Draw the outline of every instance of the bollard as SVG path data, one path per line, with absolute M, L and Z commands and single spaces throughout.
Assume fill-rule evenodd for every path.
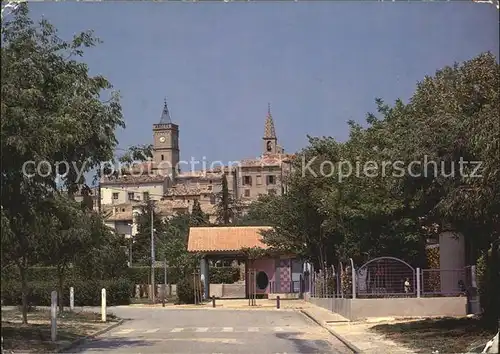
M 104 288 L 102 288 L 101 297 L 101 313 L 102 319 L 101 317 L 102 322 L 106 322 L 106 289 Z
M 277 309 L 280 309 L 280 296 L 278 296 L 276 297 L 277 303 L 276 302 Z
M 72 287 L 70 287 L 70 310 L 73 311 L 74 309 L 74 288 Z
M 212 305 L 214 309 L 216 306 L 215 297 L 213 294 L 212 299 Z
M 51 294 L 51 339 L 54 343 L 56 341 L 57 333 L 57 291 L 52 291 Z

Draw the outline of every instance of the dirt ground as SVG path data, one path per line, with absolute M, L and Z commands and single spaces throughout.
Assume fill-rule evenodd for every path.
M 57 323 L 57 342 L 51 342 L 50 319 L 50 310 L 33 310 L 28 313 L 28 324 L 23 326 L 21 311 L 17 310 L 2 310 L 1 330 L 1 334 L 3 338 L 3 349 L 8 352 L 33 352 L 37 353 L 44 352 L 53 352 L 59 348 L 73 341 L 90 335 L 110 325 L 110 322 L 118 322 L 116 317 L 108 315 L 106 323 L 101 322 L 101 315 L 96 313 L 88 312 L 69 312 L 69 310 L 58 314 Z
M 471 352 L 473 348 L 482 347 L 496 334 L 497 329 L 486 329 L 482 322 L 478 319 L 474 318 L 435 318 L 395 323 L 380 324 L 372 326 L 370 330 L 383 335 L 387 338 L 395 342 L 400 343 L 412 349 L 417 353 L 428 353 L 439 352 L 440 354 L 449 353 Z

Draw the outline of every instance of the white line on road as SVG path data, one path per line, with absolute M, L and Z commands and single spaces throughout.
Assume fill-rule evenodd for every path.
M 248 330 L 250 332 L 258 332 L 259 330 L 259 328 L 257 327 L 249 327 Z
M 233 328 L 231 327 L 224 327 L 222 330 L 222 332 L 233 332 Z
M 207 332 L 209 328 L 198 328 L 197 327 L 196 332 Z
M 136 329 L 125 329 L 121 330 L 115 333 L 118 334 L 127 334 L 132 332 Z
M 174 332 L 179 332 L 183 331 L 184 328 L 174 328 L 170 331 L 172 332 L 176 333 Z
M 147 333 L 154 333 L 159 331 L 159 328 L 154 328 L 156 329 L 150 329 L 144 332 Z
M 275 327 L 275 331 L 278 332 L 282 332 L 285 330 L 281 327 Z

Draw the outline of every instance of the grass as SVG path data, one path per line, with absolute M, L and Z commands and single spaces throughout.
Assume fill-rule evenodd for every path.
M 471 318 L 438 318 L 436 319 L 429 319 L 393 324 L 384 324 L 373 326 L 371 330 L 383 335 L 389 339 L 402 344 L 414 350 L 418 353 L 430 353 L 434 352 L 445 353 L 457 353 L 470 352 L 479 346 L 483 347 L 495 335 L 497 330 L 486 329 L 481 319 Z
M 81 338 L 88 336 L 105 327 L 109 326 L 109 322 L 114 322 L 119 321 L 115 316 L 108 314 L 107 319 L 108 323 L 101 322 L 101 315 L 97 313 L 87 312 L 64 312 L 58 314 L 57 323 L 57 342 L 51 342 L 50 319 L 50 310 L 33 310 L 28 313 L 28 324 L 22 324 L 22 316 L 21 311 L 17 310 L 2 310 L 1 332 L 3 339 L 3 349 L 7 351 L 26 352 L 55 352 L 60 346 Z

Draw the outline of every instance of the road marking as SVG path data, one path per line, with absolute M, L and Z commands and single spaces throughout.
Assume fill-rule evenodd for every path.
M 274 328 L 276 332 L 282 332 L 285 330 L 281 327 L 276 327 Z
M 150 329 L 144 332 L 147 333 L 154 333 L 159 331 L 159 328 L 154 328 L 156 329 Z
M 136 329 L 125 329 L 121 330 L 115 333 L 118 334 L 127 334 L 132 332 Z
M 222 330 L 222 332 L 233 332 L 233 328 L 231 327 L 224 327 Z
M 258 332 L 259 330 L 259 328 L 257 327 L 249 327 L 248 330 L 250 332 Z
M 198 328 L 197 327 L 196 332 L 207 332 L 209 328 Z
M 176 333 L 174 332 L 179 332 L 183 331 L 184 328 L 174 328 L 170 331 L 172 332 Z

